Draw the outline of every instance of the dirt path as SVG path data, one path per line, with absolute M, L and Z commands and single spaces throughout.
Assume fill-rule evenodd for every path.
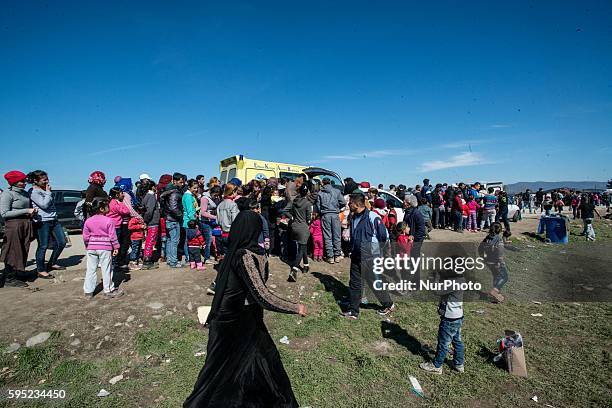
M 163 267 L 156 270 L 132 272 L 130 281 L 121 285 L 127 294 L 122 299 L 106 300 L 99 294 L 91 302 L 81 297 L 85 266 L 84 249 L 80 235 L 72 235 L 72 246 L 63 253 L 60 263 L 69 266 L 66 271 L 56 273 L 56 281 L 38 280 L 30 284 L 30 289 L 5 288 L 1 290 L 0 311 L 4 324 L 0 325 L 0 341 L 7 343 L 16 342 L 23 345 L 29 337 L 41 332 L 58 330 L 81 340 L 80 353 L 93 355 L 104 354 L 106 350 L 127 351 L 131 344 L 130 340 L 136 328 L 145 327 L 150 322 L 171 314 L 177 314 L 197 318 L 197 306 L 210 305 L 212 297 L 206 294 L 206 289 L 216 275 L 211 265 L 206 271 L 178 270 Z M 319 281 L 312 274 L 300 276 L 299 283 L 286 283 L 288 267 L 277 259 L 270 259 L 271 268 L 270 287 L 287 298 L 296 300 L 303 296 L 312 296 L 312 287 Z M 435 230 L 431 232 L 431 240 L 440 242 L 481 241 L 485 233 L 457 233 L 447 230 Z M 332 275 L 347 283 L 349 264 L 345 259 L 342 264 L 330 265 L 323 263 L 311 263 L 311 272 L 319 272 Z M 534 232 L 537 226 L 537 215 L 526 215 L 523 221 L 511 224 L 514 234 L 520 238 L 521 232 Z M 33 259 L 36 243 L 32 243 L 30 259 Z

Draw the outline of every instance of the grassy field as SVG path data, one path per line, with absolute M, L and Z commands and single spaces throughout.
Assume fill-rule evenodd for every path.
M 566 246 L 549 245 L 527 236 L 514 239 L 515 250 L 508 253 L 510 280 L 507 287 L 508 302 L 500 305 L 482 301 L 466 303 L 463 336 L 466 347 L 466 373 L 458 374 L 445 366 L 442 376 L 422 372 L 417 366 L 432 356 L 431 349 L 435 349 L 438 320 L 435 303 L 412 302 L 399 304 L 398 310 L 388 320 L 367 309 L 363 310 L 358 321 L 346 321 L 339 316 L 337 300 L 346 294 L 346 274 L 339 278 L 320 273 L 312 287 L 306 288 L 308 305 L 312 313 L 307 317 L 266 313 L 266 322 L 277 345 L 301 406 L 322 407 L 422 406 L 427 407 L 518 407 L 539 405 L 530 400 L 536 394 L 540 403 L 555 407 L 611 406 L 612 390 L 610 351 L 612 344 L 612 304 L 608 302 L 570 301 L 550 301 L 540 298 L 532 283 L 548 273 L 553 279 L 560 268 L 548 267 L 547 259 L 558 259 L 575 253 L 593 257 L 604 265 L 610 265 L 612 230 L 608 222 L 597 221 L 598 242 L 594 246 L 575 234 L 581 231 L 576 223 L 572 228 L 571 243 Z M 12 354 L 0 354 L 0 388 L 66 389 L 69 398 L 63 401 L 29 401 L 28 406 L 106 407 L 125 406 L 147 406 L 178 407 L 189 393 L 205 358 L 207 334 L 194 319 L 174 315 L 160 319 L 145 329 L 137 329 L 129 353 L 106 359 L 85 359 L 68 348 L 69 333 L 57 332 L 42 346 L 23 348 Z M 505 329 L 519 330 L 525 338 L 528 378 L 513 377 L 492 361 L 497 341 Z M 609 297 L 612 287 L 590 282 L 586 291 Z M 424 398 L 411 393 L 409 374 L 417 377 L 425 392 Z M 125 378 L 112 386 L 107 380 L 122 373 Z M 101 399 L 95 395 L 102 387 L 113 393 Z M 283 335 L 289 337 L 290 345 L 277 343 Z M 20 404 L 0 400 L 0 405 Z M 531 313 L 541 313 L 543 317 L 532 317 Z

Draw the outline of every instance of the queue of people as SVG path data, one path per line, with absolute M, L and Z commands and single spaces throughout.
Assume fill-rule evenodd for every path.
M 89 185 L 75 211 L 82 221 L 87 264 L 83 289 L 86 300 L 94 297 L 97 284 L 97 269 L 101 268 L 103 296 L 111 300 L 125 295 L 120 286 L 132 271 L 157 268 L 162 261 L 170 268 L 187 268 L 202 271 L 216 259 L 218 274 L 207 291 L 214 296 L 207 324 L 210 328 L 207 360 L 184 406 L 199 406 L 203 401 L 234 405 L 270 406 L 275 405 L 297 406 L 289 379 L 263 321 L 263 309 L 284 313 L 307 314 L 306 306 L 281 299 L 267 288 L 269 256 L 278 256 L 289 265 L 288 282 L 296 282 L 301 274 L 310 272 L 309 259 L 336 264 L 349 257 L 349 298 L 340 316 L 357 321 L 364 301 L 363 288 L 371 284 L 371 266 L 376 257 L 389 255 L 390 242 L 396 242 L 393 251 L 408 257 L 419 257 L 430 229 L 449 228 L 458 232 L 488 230 L 478 249 L 492 275 L 491 299 L 498 304 L 506 301 L 501 290 L 509 280 L 504 251 L 505 237 L 509 236 L 508 207 L 512 200 L 521 200 L 521 209 L 532 199 L 530 192 L 512 197 L 501 191 L 482 189 L 479 183 L 439 184 L 432 186 L 428 180 L 412 189 L 390 186 L 391 192 L 401 197 L 404 215 L 400 221 L 392 202 L 382 199 L 377 188 L 347 178 L 342 190 L 327 178 L 314 182 L 299 174 L 294 180 L 276 178 L 252 180 L 245 184 L 236 177 L 222 186 L 214 176 L 207 183 L 203 175 L 190 180 L 183 173 L 163 174 L 156 183 L 148 174 L 141 174 L 134 186 L 131 179 L 117 176 L 108 192 L 106 174 L 96 170 L 89 175 Z M 47 172 L 37 170 L 27 175 L 16 170 L 4 175 L 10 187 L 0 195 L 0 214 L 7 224 L 0 260 L 5 263 L 1 284 L 8 286 L 27 286 L 26 264 L 30 242 L 37 237 L 36 278 L 53 279 L 53 271 L 66 268 L 57 264 L 66 243 L 64 231 L 59 223 Z M 440 294 L 438 341 L 435 358 L 419 365 L 425 371 L 440 374 L 451 344 L 454 350 L 451 368 L 464 373 L 464 344 L 461 336 L 464 317 L 462 290 L 453 289 Z M 535 206 L 548 214 L 550 202 L 567 200 L 584 221 L 584 233 L 590 241 L 595 239 L 592 221 L 601 197 L 585 194 L 542 196 L 541 206 L 535 193 Z M 380 305 L 376 313 L 382 316 L 390 315 L 397 307 L 387 291 L 373 291 Z M 46 261 L 46 252 L 50 247 L 53 251 Z M 461 280 L 461 275 L 443 277 Z

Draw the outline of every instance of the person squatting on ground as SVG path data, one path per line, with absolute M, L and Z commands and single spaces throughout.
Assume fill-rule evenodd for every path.
M 504 241 L 502 233 L 502 225 L 498 222 L 494 222 L 489 229 L 489 233 L 481 243 L 478 249 L 480 256 L 485 258 L 485 263 L 491 271 L 493 276 L 493 287 L 489 293 L 495 300 L 499 304 L 505 300 L 504 296 L 501 294 L 501 290 L 508 280 L 508 273 L 505 261 L 505 252 Z

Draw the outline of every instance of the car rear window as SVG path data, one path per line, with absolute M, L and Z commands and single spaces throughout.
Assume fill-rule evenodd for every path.
M 65 191 L 60 194 L 62 200 L 58 202 L 69 203 L 76 203 L 81 200 L 81 193 L 77 191 L 73 192 L 69 191 Z

